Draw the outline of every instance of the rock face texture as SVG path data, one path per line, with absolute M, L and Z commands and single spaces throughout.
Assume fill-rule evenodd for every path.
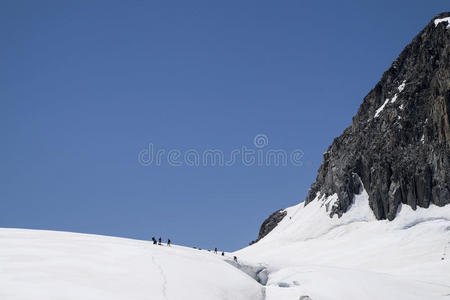
M 315 182 L 311 187 L 305 201 L 306 206 L 319 195 L 338 195 L 338 200 L 330 210 L 330 217 L 343 215 L 351 205 L 355 194 L 359 193 L 362 183 L 369 196 L 369 204 L 377 219 L 394 219 L 400 203 L 407 204 L 415 210 L 417 206 L 426 208 L 431 204 L 442 206 L 450 203 L 450 18 L 450 11 L 435 17 L 406 47 L 377 84 L 366 96 L 351 124 L 340 136 L 336 138 L 326 152 Z M 282 218 L 278 211 L 263 223 L 258 240 L 275 227 Z
M 265 236 L 276 227 L 279 222 L 286 216 L 287 212 L 283 210 L 278 210 L 270 215 L 263 223 L 260 228 L 257 240 L 250 242 L 250 245 L 257 242 Z
M 414 209 L 418 206 L 427 208 L 431 203 L 440 206 L 450 203 L 450 23 L 441 19 L 450 17 L 450 12 L 441 14 L 432 20 L 413 40 L 403 51 L 375 87 L 365 98 L 350 126 L 340 136 L 336 138 L 326 152 L 315 183 L 311 187 L 304 205 L 312 202 L 318 193 L 328 195 L 337 194 L 339 200 L 331 210 L 330 216 L 336 215 L 341 216 L 350 207 L 354 195 L 359 189 L 359 180 L 354 179 L 359 176 L 369 195 L 369 203 L 377 219 L 394 219 L 400 202 L 409 205 Z

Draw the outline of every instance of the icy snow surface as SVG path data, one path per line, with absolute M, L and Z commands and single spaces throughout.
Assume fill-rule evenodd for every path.
M 355 196 L 354 203 L 342 217 L 329 218 L 329 209 L 337 203 L 337 196 L 318 197 L 306 206 L 302 203 L 286 209 L 287 215 L 273 231 L 257 243 L 234 253 L 227 253 L 225 257 L 207 251 L 178 246 L 158 246 L 145 241 L 73 233 L 17 229 L 0 229 L 0 300 L 166 300 L 171 299 L 204 300 L 265 300 L 303 299 L 322 300 L 389 300 L 450 299 L 450 206 L 412 210 L 408 205 L 400 206 L 397 218 L 393 221 L 377 221 L 369 207 L 367 193 L 363 190 L 360 195 Z M 239 258 L 237 263 L 231 258 L 235 255 Z
M 203 299 L 207 300 L 224 299 L 262 299 L 262 288 L 255 280 L 224 261 L 212 253 L 174 245 L 170 247 L 154 245 L 149 242 L 111 237 L 60 232 L 12 229 L 0 229 L 0 300 L 132 300 Z
M 361 195 L 357 195 L 351 208 L 340 218 L 329 218 L 322 200 L 318 197 L 306 206 L 302 203 L 287 209 L 287 215 L 274 230 L 256 244 L 239 251 L 235 254 L 248 264 L 254 265 L 261 264 L 266 266 L 269 275 L 266 287 L 266 299 L 297 299 L 301 296 L 308 296 L 312 299 L 418 299 L 450 299 L 450 209 L 450 205 L 443 207 L 432 206 L 427 209 L 418 208 L 415 212 L 407 205 L 400 206 L 397 218 L 393 221 L 377 221 L 369 207 L 367 194 L 364 190 Z

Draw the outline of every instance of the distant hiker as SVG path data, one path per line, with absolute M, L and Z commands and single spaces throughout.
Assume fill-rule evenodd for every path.
M 170 246 L 171 245 L 171 241 L 172 240 L 168 239 L 167 244 L 167 246 Z
M 159 236 L 158 245 L 162 245 L 162 238 L 160 237 Z
M 225 253 L 223 251 L 221 255 L 224 256 Z
M 154 245 L 158 243 L 157 242 L 155 238 L 156 237 L 152 237 L 152 240 Z
M 215 254 L 217 254 L 217 248 L 215 248 L 214 251 Z
M 234 256 L 234 260 L 237 264 L 237 258 L 238 257 Z

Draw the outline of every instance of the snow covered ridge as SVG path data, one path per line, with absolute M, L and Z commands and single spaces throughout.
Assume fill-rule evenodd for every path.
M 41 231 L 18 229 L 0 229 L 0 300 L 7 300 L 164 300 L 177 299 L 208 300 L 235 299 L 239 300 L 262 299 L 263 289 L 259 283 L 241 271 L 225 262 L 220 255 L 184 247 L 151 245 L 151 242 L 101 236 L 63 232 Z
M 431 206 L 427 209 L 419 208 L 415 211 L 407 205 L 401 205 L 397 216 L 393 221 L 377 220 L 369 206 L 367 193 L 363 190 L 360 194 L 355 196 L 352 206 L 341 218 L 329 218 L 326 206 L 334 204 L 335 194 L 325 198 L 318 196 L 305 207 L 302 203 L 286 209 L 287 215 L 274 230 L 256 244 L 238 251 L 236 255 L 247 264 L 256 265 L 265 265 L 268 278 L 265 289 L 267 299 L 297 299 L 301 296 L 307 296 L 311 299 L 387 299 L 398 300 L 449 299 L 450 289 L 450 205 L 443 207 Z
M 446 23 L 448 24 L 446 28 L 449 29 L 450 27 L 450 17 L 445 17 L 447 18 L 435 19 L 434 22 L 436 28 L 440 23 L 444 22 L 448 22 Z
M 327 211 L 336 203 L 337 195 L 319 196 L 305 207 L 302 203 L 286 209 L 287 215 L 274 230 L 256 244 L 224 256 L 201 250 L 178 246 L 158 246 L 146 241 L 74 233 L 15 229 L 0 229 L 0 299 L 4 300 L 149 300 L 175 300 L 179 299 L 196 300 L 337 300 L 341 299 L 356 300 L 428 300 L 447 299 L 450 292 L 450 206 L 412 210 L 408 205 L 400 206 L 397 218 L 393 221 L 377 221 L 369 206 L 367 192 L 363 190 L 354 199 L 353 204 L 343 216 L 330 218 Z M 232 257 L 237 256 L 237 263 Z

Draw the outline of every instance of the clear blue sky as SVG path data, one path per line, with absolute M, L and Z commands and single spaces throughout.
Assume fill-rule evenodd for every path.
M 110 1 L 13 1 L 0 2 L 0 139 L 0 227 L 16 227 L 84 232 L 147 239 L 153 235 L 172 238 L 175 243 L 206 248 L 237 249 L 256 237 L 261 222 L 273 211 L 303 201 L 310 184 L 314 181 L 324 150 L 350 123 L 364 97 L 411 39 L 438 13 L 450 9 L 448 1 Z M 150 143 L 165 149 L 221 149 L 226 152 L 243 145 L 252 145 L 253 136 L 260 133 L 267 134 L 271 147 L 289 150 L 300 148 L 304 151 L 303 166 L 267 167 L 237 165 L 229 167 L 201 167 L 143 166 L 138 163 L 137 154 Z

